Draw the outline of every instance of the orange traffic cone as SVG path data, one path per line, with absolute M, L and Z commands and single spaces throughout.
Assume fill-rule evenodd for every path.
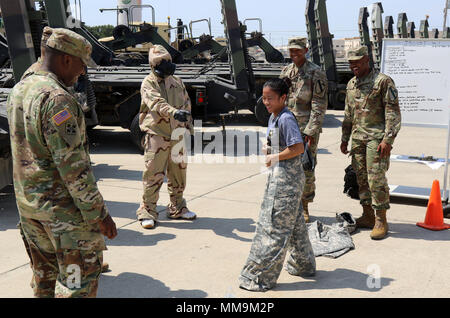
M 426 214 L 424 223 L 418 223 L 416 225 L 430 230 L 437 231 L 448 229 L 450 229 L 450 225 L 444 223 L 443 216 L 443 208 L 441 198 L 439 181 L 434 179 L 429 200 Z

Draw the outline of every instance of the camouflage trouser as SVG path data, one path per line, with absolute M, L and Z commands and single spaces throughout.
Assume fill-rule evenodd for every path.
M 353 139 L 351 151 L 352 157 L 352 166 L 356 173 L 359 189 L 360 203 L 363 205 L 371 205 L 376 210 L 386 210 L 390 208 L 389 201 L 389 189 L 388 182 L 386 178 L 386 172 L 389 170 L 390 158 L 381 158 L 380 153 L 376 151 L 382 140 L 372 140 L 366 141 Z
M 143 199 L 139 208 L 136 213 L 138 220 L 147 219 L 152 219 L 156 221 L 158 217 L 156 210 L 159 193 L 161 187 L 164 182 L 164 178 L 167 171 L 167 177 L 168 181 L 167 185 L 171 203 L 176 206 L 178 211 L 187 206 L 183 195 L 186 185 L 186 178 L 187 162 L 182 161 L 177 163 L 173 159 L 173 151 L 176 144 L 178 148 L 181 141 L 171 141 L 161 136 L 146 134 L 145 151 L 144 157 L 145 163 L 145 170 L 143 174 L 143 186 L 144 190 Z M 174 155 L 183 156 L 183 151 L 182 149 Z M 181 159 L 180 156 L 175 159 Z
M 25 247 L 28 256 L 31 261 L 31 253 L 29 245 L 27 241 L 24 233 L 22 227 L 21 223 L 20 221 L 17 225 L 18 230 L 19 229 L 21 237 Z M 30 265 L 31 267 L 31 263 L 30 261 Z
M 287 263 L 287 271 L 293 275 L 314 275 L 316 268 L 315 259 L 305 222 L 299 208 L 305 179 L 301 163 L 300 157 L 280 162 L 278 166 L 274 167 L 270 173 L 267 184 L 255 235 L 249 256 L 239 278 L 240 287 L 248 290 L 263 291 L 274 287 L 282 269 L 286 254 L 289 249 L 290 253 Z
M 56 228 L 61 227 L 61 223 L 54 223 L 30 219 L 21 217 L 21 233 L 30 258 L 33 275 L 31 284 L 35 297 L 44 298 L 58 297 L 62 298 L 83 297 L 96 297 L 103 259 L 102 251 L 106 249 L 103 238 L 100 233 L 83 231 L 55 232 Z
M 316 190 L 315 182 L 316 178 L 315 177 L 315 170 L 313 171 L 305 171 L 305 185 L 303 191 L 302 200 L 306 201 L 307 202 L 313 202 L 313 201 L 315 197 L 315 188 Z M 310 149 L 311 153 L 314 158 L 316 167 L 317 165 L 317 156 L 318 146 L 320 135 L 319 133 L 313 136 L 314 142 L 311 143 Z

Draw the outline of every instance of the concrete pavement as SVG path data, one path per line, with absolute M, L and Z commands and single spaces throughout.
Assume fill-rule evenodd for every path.
M 108 249 L 104 254 L 105 261 L 109 262 L 111 271 L 101 276 L 98 297 L 182 297 L 191 298 L 216 297 L 448 297 L 450 291 L 446 282 L 450 276 L 450 231 L 434 232 L 417 227 L 415 223 L 424 221 L 427 201 L 393 198 L 392 207 L 388 214 L 390 235 L 382 241 L 371 241 L 368 230 L 359 231 L 352 235 L 356 248 L 337 259 L 317 257 L 317 276 L 310 279 L 294 277 L 283 271 L 276 288 L 265 293 L 252 293 L 238 288 L 237 278 L 248 255 L 255 228 L 266 180 L 261 161 L 252 164 L 244 155 L 227 158 L 248 161 L 243 163 L 191 163 L 188 168 L 188 186 L 185 193 L 189 208 L 197 213 L 199 218 L 193 222 L 168 219 L 164 212 L 169 199 L 165 183 L 162 188 L 158 209 L 160 213 L 159 226 L 153 230 L 143 230 L 134 216 L 142 194 L 141 176 L 144 165 L 142 156 L 129 141 L 128 132 L 119 128 L 99 127 L 92 134 L 92 161 L 100 190 L 118 227 L 118 236 L 113 240 L 107 240 Z M 358 217 L 361 213 L 359 203 L 343 194 L 344 170 L 351 160 L 339 152 L 342 111 L 328 111 L 321 139 L 317 171 L 317 194 L 315 202 L 310 205 L 312 220 L 319 219 L 328 225 L 335 222 L 335 213 L 347 211 Z M 31 273 L 26 253 L 16 226 L 18 217 L 13 194 L 0 194 L 0 287 L 0 297 L 33 297 L 29 284 Z M 393 154 L 417 156 L 423 154 L 444 158 L 446 131 L 439 129 L 403 127 L 393 149 Z M 433 179 L 439 179 L 442 187 L 443 167 L 435 172 L 423 165 L 392 162 L 388 177 L 390 184 L 431 187 Z M 227 125 L 228 130 L 262 129 L 252 119 Z M 220 126 L 205 127 L 204 131 L 220 131 Z M 372 276 L 379 276 L 379 282 Z

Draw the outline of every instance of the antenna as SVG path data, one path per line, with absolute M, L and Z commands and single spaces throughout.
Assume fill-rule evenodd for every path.
M 446 0 L 446 2 L 444 10 L 444 20 L 443 31 L 445 32 L 447 28 L 447 22 L 448 10 L 450 7 L 450 0 Z

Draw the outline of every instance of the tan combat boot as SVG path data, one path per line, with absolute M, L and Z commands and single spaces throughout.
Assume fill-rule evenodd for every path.
M 302 200 L 303 210 L 303 215 L 305 222 L 305 223 L 309 223 L 310 222 L 309 217 L 308 202 L 304 200 Z
M 375 213 L 373 209 L 370 205 L 363 205 L 363 214 L 360 218 L 356 219 L 356 227 L 359 228 L 364 228 L 373 229 L 375 225 Z
M 373 240 L 380 240 L 384 238 L 387 235 L 388 231 L 388 226 L 386 216 L 386 210 L 377 210 L 376 213 L 376 220 L 375 225 L 372 232 L 370 236 Z

